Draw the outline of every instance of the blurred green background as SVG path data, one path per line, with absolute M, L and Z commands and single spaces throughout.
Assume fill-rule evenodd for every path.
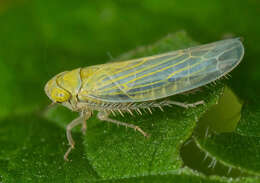
M 94 1 L 88 0 L 63 1 L 59 0 L 0 0 L 0 95 L 1 99 L 0 106 L 0 119 L 8 119 L 15 116 L 29 114 L 33 112 L 40 113 L 50 102 L 43 90 L 45 83 L 54 75 L 63 71 L 95 64 L 105 63 L 123 53 L 143 45 L 149 45 L 169 34 L 179 31 L 185 31 L 195 41 L 199 43 L 206 43 L 230 37 L 241 37 L 245 46 L 245 56 L 242 62 L 232 73 L 232 78 L 228 80 L 228 84 L 240 99 L 247 104 L 257 103 L 260 90 L 260 61 L 259 57 L 260 49 L 260 0 L 203 0 L 199 1 L 187 0 L 101 0 Z M 254 133 L 259 138 L 259 117 L 253 119 L 256 128 Z M 259 115 L 260 106 L 251 109 Z M 0 168 L 7 166 L 1 160 Z M 62 130 L 61 135 L 64 135 Z

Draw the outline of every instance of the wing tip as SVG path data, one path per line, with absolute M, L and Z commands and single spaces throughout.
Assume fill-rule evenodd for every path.
M 244 38 L 242 37 L 235 37 L 237 38 L 226 39 L 228 40 L 226 41 L 231 40 L 235 42 L 232 42 L 237 44 L 237 48 L 235 49 L 238 49 L 240 54 L 239 58 L 237 62 L 238 63 L 240 63 L 244 56 L 245 52 L 244 45 L 243 44 Z
M 243 37 L 239 37 L 235 39 L 238 41 L 239 47 L 241 50 L 240 58 L 239 59 L 238 63 L 240 63 L 244 56 L 245 52 L 244 45 L 243 44 L 244 38 Z

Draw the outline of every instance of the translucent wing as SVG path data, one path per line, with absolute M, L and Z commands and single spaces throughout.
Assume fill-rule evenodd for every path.
M 204 85 L 218 79 L 229 72 L 238 65 L 242 58 L 244 53 L 243 45 L 239 39 L 228 39 L 212 43 L 167 53 L 128 61 L 111 63 L 97 66 L 85 68 L 84 67 L 83 72 L 89 72 L 90 69 L 94 74 L 83 81 L 83 86 L 80 95 L 82 97 L 93 98 L 97 100 L 109 102 L 137 102 L 153 100 L 184 92 Z

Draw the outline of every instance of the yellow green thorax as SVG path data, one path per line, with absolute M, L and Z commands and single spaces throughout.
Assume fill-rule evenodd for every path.
M 58 77 L 57 78 L 57 82 L 60 87 L 68 91 L 73 96 L 77 95 L 78 92 L 81 86 L 81 80 L 80 73 L 80 69 L 76 69 L 71 71 L 66 72 Z
M 81 78 L 82 84 L 80 92 L 78 94 L 78 98 L 82 101 L 90 101 L 98 103 L 98 101 L 93 98 L 88 97 L 88 94 L 91 93 L 95 93 L 96 91 L 96 86 L 98 86 L 98 81 L 95 81 L 91 80 L 92 76 L 97 73 L 97 72 L 100 68 L 100 65 L 96 65 L 98 66 L 93 66 L 82 68 L 80 74 L 81 74 Z

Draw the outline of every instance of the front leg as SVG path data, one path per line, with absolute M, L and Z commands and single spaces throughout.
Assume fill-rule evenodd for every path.
M 141 128 L 135 125 L 123 122 L 122 122 L 109 118 L 109 114 L 111 114 L 105 111 L 100 111 L 97 116 L 100 120 L 105 121 L 119 125 L 120 125 L 131 128 L 138 131 L 144 135 L 146 137 L 148 137 L 148 134 L 144 132 Z
M 91 112 L 89 111 L 85 112 L 82 112 L 80 116 L 79 117 L 75 119 L 67 125 L 66 130 L 67 139 L 69 143 L 70 146 L 64 155 L 64 160 L 68 161 L 68 156 L 72 149 L 74 148 L 75 144 L 74 140 L 73 139 L 71 134 L 71 130 L 75 127 L 80 124 L 82 124 L 83 129 L 85 126 L 86 128 L 86 120 L 91 116 Z

